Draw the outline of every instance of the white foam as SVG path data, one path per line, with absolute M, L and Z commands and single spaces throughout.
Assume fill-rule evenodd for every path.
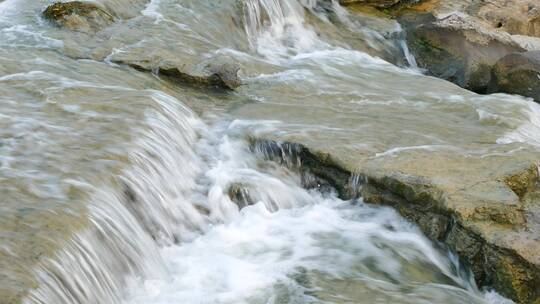
M 210 166 L 205 175 L 205 185 L 209 188 L 202 200 L 206 200 L 212 223 L 204 234 L 180 244 L 164 247 L 161 252 L 171 273 L 165 277 L 133 282 L 125 302 L 133 304 L 175 303 L 274 303 L 280 297 L 297 297 L 302 302 L 315 299 L 308 291 L 326 291 L 323 287 L 313 286 L 319 279 L 361 281 L 361 286 L 374 294 L 391 297 L 403 285 L 435 297 L 455 295 L 458 302 L 465 299 L 472 303 L 483 303 L 483 296 L 467 276 L 458 275 L 453 269 L 458 268 L 457 262 L 436 249 L 415 227 L 402 219 L 393 210 L 343 201 L 331 195 L 301 189 L 299 177 L 274 163 L 267 163 L 251 154 L 245 142 L 233 136 L 238 129 L 262 124 L 255 122 L 236 121 L 216 134 L 205 134 L 208 138 L 198 147 L 203 148 L 201 157 L 210 161 Z M 254 204 L 239 211 L 226 190 L 234 183 L 245 185 Z M 406 270 L 408 262 L 417 267 L 426 267 L 423 271 L 433 273 L 424 283 L 410 277 L 415 275 Z M 430 281 L 437 276 L 445 277 L 446 283 Z M 306 277 L 303 281 L 296 279 L 298 275 Z M 219 135 L 224 129 L 229 135 Z M 278 123 L 270 121 L 269 126 Z M 217 150 L 210 148 L 216 144 Z
M 290 290 L 300 290 L 300 296 L 306 300 L 310 297 L 303 293 L 310 287 L 304 286 L 293 278 L 301 270 L 307 273 L 308 277 L 320 275 L 340 279 L 350 278 L 351 282 L 368 275 L 369 270 L 358 271 L 358 266 L 369 259 L 377 269 L 393 279 L 401 280 L 403 269 L 398 259 L 422 261 L 433 266 L 443 273 L 451 274 L 449 261 L 432 248 L 430 243 L 413 228 L 399 219 L 395 213 L 387 209 L 372 209 L 363 205 L 353 206 L 346 203 L 313 195 L 312 204 L 296 209 L 282 209 L 274 213 L 270 212 L 262 202 L 244 209 L 235 221 L 215 227 L 206 234 L 190 243 L 165 248 L 163 252 L 172 276 L 160 280 L 151 280 L 131 290 L 132 295 L 126 303 L 268 303 L 278 292 L 281 285 Z M 394 284 L 383 279 L 372 281 L 366 276 L 365 285 L 375 293 L 379 289 L 391 290 Z M 472 302 L 481 303 L 480 296 L 473 291 L 457 288 L 457 292 L 468 294 Z M 396 257 L 384 246 L 395 246 L 401 250 Z M 397 231 L 391 231 L 384 225 L 398 225 Z

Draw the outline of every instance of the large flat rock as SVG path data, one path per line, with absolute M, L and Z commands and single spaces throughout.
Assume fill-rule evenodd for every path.
M 538 169 L 537 164 L 540 154 L 537 143 L 533 138 L 525 139 L 528 118 L 522 117 L 521 124 L 509 118 L 514 114 L 538 110 L 533 102 L 506 95 L 477 95 L 436 79 L 412 74 L 408 75 L 389 69 L 376 79 L 384 79 L 383 90 L 371 96 L 373 82 L 359 82 L 358 87 L 365 99 L 359 102 L 356 96 L 336 98 L 314 94 L 301 96 L 300 91 L 307 90 L 305 81 L 298 81 L 293 89 L 283 84 L 273 84 L 273 90 L 277 95 L 285 89 L 298 92 L 298 99 L 284 101 L 270 95 L 271 86 L 259 87 L 257 81 L 250 83 L 251 88 L 264 102 L 250 103 L 232 111 L 233 117 L 250 120 L 264 120 L 268 122 L 264 127 L 257 127 L 257 123 L 247 125 L 255 138 L 281 143 L 296 143 L 309 151 L 310 156 L 305 163 L 307 169 L 331 179 L 337 175 L 327 172 L 332 167 L 347 174 L 360 177 L 360 192 L 366 202 L 392 205 L 405 217 L 417 223 L 430 238 L 447 246 L 459 254 L 463 261 L 469 264 L 480 286 L 494 286 L 498 291 L 520 303 L 538 303 L 540 295 L 536 287 L 540 284 L 540 210 Z M 339 190 L 350 189 L 355 184 L 337 186 Z M 344 178 L 335 178 L 334 184 L 344 183 Z M 401 101 L 397 92 L 408 92 Z M 402 80 L 392 80 L 398 73 Z

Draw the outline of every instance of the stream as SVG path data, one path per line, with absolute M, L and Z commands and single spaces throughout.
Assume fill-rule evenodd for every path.
M 540 146 L 540 106 L 526 98 L 500 94 L 480 96 L 439 79 L 424 76 L 406 47 L 401 26 L 395 21 L 352 14 L 333 1 L 299 0 L 151 0 L 102 0 L 123 15 L 121 20 L 94 35 L 52 26 L 40 14 L 53 0 L 3 0 L 0 9 L 0 303 L 120 303 L 124 304 L 185 303 L 497 303 L 514 303 L 489 288 L 478 288 L 471 272 L 451 251 L 425 237 L 418 227 L 388 207 L 365 204 L 361 198 L 345 200 L 323 180 L 299 170 L 299 161 L 291 154 L 276 162 L 262 146 L 253 145 L 252 137 L 303 139 L 317 147 L 341 150 L 343 141 L 357 150 L 362 162 L 403 152 L 429 151 L 473 155 L 529 153 L 529 148 Z M 169 62 L 191 66 L 218 59 L 239 63 L 243 85 L 232 92 L 179 84 L 158 75 L 137 70 L 119 62 Z

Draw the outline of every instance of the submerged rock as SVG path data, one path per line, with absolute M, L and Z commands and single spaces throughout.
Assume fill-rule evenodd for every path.
M 513 53 L 502 58 L 494 65 L 492 72 L 492 81 L 490 89 L 493 92 L 502 92 L 512 94 L 517 94 L 533 98 L 535 101 L 540 102 L 540 51 L 531 51 L 522 53 Z
M 181 68 L 175 67 L 158 68 L 158 73 L 172 78 L 180 82 L 197 86 L 202 86 L 215 87 L 229 89 L 234 89 L 241 85 L 241 82 L 238 76 L 239 66 L 229 63 L 225 63 L 226 64 L 209 65 L 200 73 L 195 73 L 191 74 L 183 71 Z
M 58 2 L 51 5 L 42 13 L 44 18 L 53 22 L 59 26 L 72 30 L 84 32 L 95 32 L 115 22 L 116 18 L 102 7 L 94 3 L 77 1 L 76 1 L 62 3 Z
M 174 81 L 189 85 L 200 87 L 212 87 L 232 90 L 238 87 L 242 84 L 241 80 L 238 74 L 240 66 L 232 62 L 212 61 L 203 64 L 199 67 L 190 68 L 172 63 L 162 63 L 155 65 L 146 61 L 128 61 L 116 60 L 115 63 L 124 64 L 128 65 L 138 70 L 151 72 L 168 77 Z
M 255 204 L 255 200 L 251 197 L 249 189 L 250 189 L 250 186 L 242 183 L 235 183 L 229 186 L 228 195 L 231 200 L 237 205 L 239 209 Z
M 427 70 L 429 74 L 452 82 L 462 87 L 481 93 L 486 92 L 491 79 L 491 68 L 500 58 L 511 53 L 524 50 L 506 35 L 486 30 L 464 15 L 453 14 L 439 20 L 431 14 L 413 14 L 409 13 L 400 18 L 401 23 L 405 26 L 407 33 L 407 39 L 410 50 L 416 58 L 419 67 Z

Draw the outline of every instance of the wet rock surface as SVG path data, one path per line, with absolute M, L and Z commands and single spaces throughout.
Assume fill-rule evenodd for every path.
M 529 52 L 509 54 L 497 61 L 492 71 L 492 82 L 490 90 L 493 92 L 503 92 L 511 94 L 517 94 L 533 98 L 535 101 L 540 102 L 540 51 L 529 51 Z
M 428 12 L 443 17 L 451 13 L 458 12 L 474 19 L 474 22 L 483 26 L 489 29 L 496 30 L 513 35 L 520 35 L 536 37 L 540 37 L 539 27 L 540 17 L 540 5 L 537 1 L 531 0 L 495 0 L 487 1 L 465 0 L 448 1 L 438 0 L 424 0 L 422 1 L 396 1 L 398 5 L 394 5 L 386 12 L 392 15 L 398 15 L 405 11 Z M 356 4 L 362 4 L 362 1 L 357 1 Z
M 515 35 L 523 35 L 540 37 L 540 2 L 532 0 L 523 0 L 519 1 L 511 0 L 495 0 L 493 1 L 456 1 L 457 3 L 461 2 L 465 9 L 464 11 L 471 15 L 475 16 L 489 23 L 492 27 L 509 33 Z
M 380 2 L 375 7 L 388 16 L 396 17 L 407 32 L 407 42 L 420 67 L 426 70 L 428 74 L 450 81 L 464 88 L 480 93 L 506 92 L 536 98 L 533 93 L 534 89 L 529 89 L 533 77 L 523 75 L 526 85 L 516 85 L 514 89 L 504 85 L 500 86 L 494 85 L 498 79 L 492 79 L 493 74 L 502 73 L 504 66 L 502 62 L 495 71 L 495 65 L 501 58 L 510 54 L 540 49 L 540 43 L 538 29 L 540 25 L 540 4 L 535 1 L 514 1 L 510 0 L 478 1 L 463 0 L 451 1 L 427 0 L 429 1 L 396 1 L 392 6 L 384 1 Z M 369 1 L 353 1 L 354 6 L 370 6 Z
M 115 22 L 116 18 L 103 7 L 97 4 L 89 2 L 73 1 L 64 3 L 58 2 L 53 4 L 46 8 L 43 14 L 44 18 L 58 25 L 67 29 L 84 32 L 95 32 Z
M 123 61 L 119 60 L 114 63 L 128 65 L 138 70 L 143 71 L 152 72 L 158 75 L 165 76 L 175 82 L 196 87 L 203 87 L 227 89 L 232 90 L 238 87 L 242 84 L 241 80 L 238 74 L 240 66 L 232 62 L 228 62 L 212 61 L 205 63 L 198 67 L 192 68 L 172 63 L 160 63 L 156 65 L 143 61 Z
M 235 183 L 230 186 L 227 192 L 229 197 L 238 207 L 240 209 L 256 203 L 250 194 L 250 185 L 245 184 L 241 183 Z

